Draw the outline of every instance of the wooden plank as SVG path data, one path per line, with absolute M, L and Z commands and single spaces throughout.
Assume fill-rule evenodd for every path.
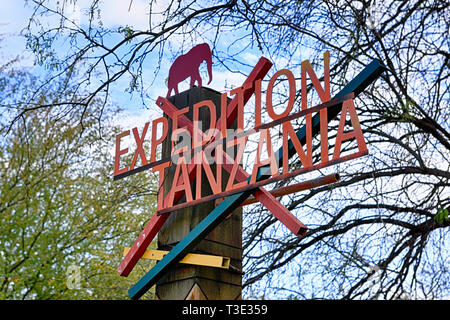
M 270 194 L 276 198 L 291 194 L 330 184 L 335 183 L 340 179 L 338 174 L 332 174 L 310 180 L 279 188 L 270 191 Z M 241 205 L 242 206 L 250 205 L 259 202 L 255 197 L 250 197 L 244 201 Z
M 202 254 L 188 253 L 184 258 L 179 261 L 179 263 L 186 264 L 212 267 L 224 269 L 228 269 L 230 265 L 230 257 L 225 257 L 213 255 L 206 255 Z M 143 259 L 156 260 L 158 261 L 163 259 L 163 257 L 169 253 L 169 251 L 161 250 L 157 250 L 149 249 L 151 250 L 146 250 L 142 256 Z M 123 253 L 123 257 L 127 254 L 131 248 L 129 247 L 125 247 Z

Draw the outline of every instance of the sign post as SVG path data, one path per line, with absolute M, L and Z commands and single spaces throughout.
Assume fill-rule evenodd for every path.
M 231 100 L 227 92 L 220 93 L 208 88 L 202 88 L 198 69 L 203 60 L 207 62 L 211 82 L 212 76 L 209 46 L 202 43 L 174 62 L 177 67 L 170 69 L 171 84 L 166 98 L 159 97 L 155 103 L 164 111 L 164 116 L 152 122 L 151 154 L 148 162 L 142 145 L 150 123 L 146 123 L 141 135 L 136 127 L 132 131 L 137 146 L 130 167 L 120 167 L 120 157 L 129 151 L 121 148 L 121 139 L 130 135 L 130 129 L 116 136 L 115 180 L 150 168 L 159 175 L 158 208 L 117 269 L 120 276 L 127 276 L 142 256 L 159 257 L 157 264 L 129 290 L 129 297 L 136 300 L 155 284 L 158 299 L 237 299 L 241 298 L 242 252 L 242 206 L 259 201 L 294 235 L 300 237 L 307 235 L 307 227 L 275 198 L 280 196 L 335 182 L 340 178 L 338 174 L 324 176 L 270 191 L 265 190 L 266 185 L 367 155 L 368 151 L 355 107 L 354 98 L 379 77 L 386 67 L 376 58 L 368 65 L 334 97 L 330 97 L 330 52 L 324 52 L 324 84 L 323 87 L 308 60 L 301 63 L 301 111 L 292 113 L 296 91 L 294 74 L 286 69 L 278 70 L 270 80 L 267 88 L 265 106 L 271 121 L 261 124 L 261 82 L 273 64 L 262 56 L 242 86 L 230 91 Z M 288 100 L 284 112 L 278 114 L 272 107 L 272 93 L 275 81 L 281 76 L 287 77 L 289 87 Z M 251 173 L 246 172 L 241 165 L 248 138 L 251 134 L 260 134 Z M 322 103 L 312 107 L 307 106 L 307 79 L 308 75 Z M 254 94 L 254 126 L 244 124 L 244 106 Z M 282 130 L 281 147 L 275 151 L 269 129 L 279 124 Z M 340 123 L 332 146 L 329 142 L 328 123 L 336 118 Z M 178 83 L 191 76 L 191 89 L 178 94 Z M 158 251 L 150 253 L 145 250 L 158 233 Z M 295 132 L 291 121 L 304 116 L 305 125 Z M 319 156 L 313 156 L 312 140 L 320 136 Z M 296 154 L 302 166 L 290 169 L 289 159 Z M 156 147 L 162 144 L 162 158 L 156 161 Z M 354 148 L 342 148 L 347 141 L 357 143 Z M 162 135 L 157 138 L 157 124 L 162 125 Z M 134 168 L 139 156 L 143 166 Z M 227 261 L 226 265 L 217 265 L 217 261 Z M 173 89 L 177 95 L 168 97 Z M 193 87 L 196 80 L 200 87 Z M 263 155 L 263 145 L 267 149 Z
M 232 212 L 231 216 L 218 226 L 192 249 L 190 253 L 216 255 L 230 258 L 229 268 L 214 268 L 196 265 L 178 264 L 156 283 L 156 295 L 158 299 L 167 300 L 193 299 L 224 300 L 241 299 L 242 271 L 242 208 L 237 208 Z M 170 215 L 158 233 L 158 249 L 169 251 L 192 231 L 215 207 L 215 201 L 211 200 L 200 204 L 180 209 Z M 193 121 L 193 105 L 205 100 L 211 100 L 217 108 L 216 120 L 220 119 L 220 112 L 221 94 L 208 88 L 200 87 L 194 87 L 167 99 L 178 109 L 189 107 L 190 111 L 184 114 L 189 120 Z M 176 168 L 173 166 L 166 169 L 163 189 L 165 199 L 172 186 Z M 208 108 L 199 108 L 199 120 L 202 126 L 201 130 L 206 132 L 211 120 Z M 204 171 L 202 173 L 200 189 L 202 197 L 213 194 Z M 162 158 L 171 156 L 171 142 L 169 138 L 162 145 Z M 222 187 L 224 190 L 228 177 L 228 172 L 222 168 Z M 194 196 L 197 192 L 197 185 L 194 181 L 191 185 L 191 191 Z M 173 132 L 173 121 L 168 117 L 169 132 Z M 216 172 L 216 164 L 211 165 L 212 172 Z

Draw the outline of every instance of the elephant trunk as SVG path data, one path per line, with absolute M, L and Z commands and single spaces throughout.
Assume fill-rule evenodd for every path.
M 209 80 L 208 84 L 210 84 L 212 80 L 212 57 L 210 54 L 209 56 L 206 60 L 207 64 L 207 68 L 209 77 Z

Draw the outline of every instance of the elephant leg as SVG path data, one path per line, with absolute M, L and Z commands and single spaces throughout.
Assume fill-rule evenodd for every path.
M 202 87 L 202 80 L 200 75 L 197 71 L 198 76 L 197 80 L 199 88 L 200 87 Z
M 200 87 L 202 86 L 202 82 L 201 77 L 198 70 L 199 69 L 195 70 L 191 76 L 190 86 L 191 88 L 195 85 L 195 81 L 197 81 L 198 87 Z

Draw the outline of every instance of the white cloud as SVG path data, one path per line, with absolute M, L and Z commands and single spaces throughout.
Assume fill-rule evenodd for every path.
M 21 30 L 27 26 L 28 18 L 31 14 L 31 11 L 29 7 L 25 7 L 23 1 L 11 1 L 1 0 L 0 21 L 0 46 L 2 50 L 0 58 L 3 61 L 7 61 L 18 56 L 21 58 L 20 63 L 22 67 L 31 67 L 34 63 L 34 59 L 32 55 L 25 51 L 26 40 L 20 34 Z
M 28 21 L 27 17 L 32 13 L 29 7 L 25 7 L 23 1 L 13 1 L 1 0 L 0 21 L 0 34 L 13 35 L 18 35 L 21 29 L 22 29 L 27 25 Z
M 137 126 L 139 132 L 141 132 L 146 122 L 148 122 L 162 116 L 162 112 L 157 112 L 154 110 L 141 109 L 132 111 L 130 110 L 126 110 L 122 111 L 119 115 L 117 115 L 113 122 L 114 124 L 118 125 L 126 130 L 129 130 Z
M 127 25 L 134 29 L 143 30 L 147 30 L 149 25 L 149 5 L 147 0 L 133 0 L 132 3 L 128 0 L 108 0 L 100 3 L 101 17 L 104 26 L 108 28 L 118 26 L 123 26 Z M 91 1 L 82 1 L 86 3 Z
M 231 88 L 235 88 L 242 85 L 246 79 L 244 75 L 236 73 L 232 73 L 227 70 L 223 72 L 216 71 L 215 72 L 213 68 L 213 79 L 210 85 L 210 87 L 218 91 L 223 92 L 230 89 Z

